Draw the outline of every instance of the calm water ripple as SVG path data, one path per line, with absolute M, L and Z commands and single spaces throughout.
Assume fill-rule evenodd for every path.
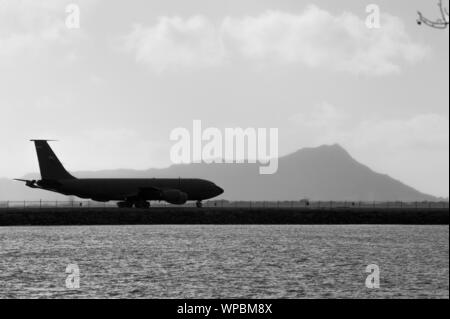
M 230 298 L 449 298 L 449 226 L 443 226 L 199 226 L 86 226 L 64 227 L 0 227 L 0 298 Z M 380 269 L 380 289 L 365 288 L 366 267 L 370 264 L 377 264 Z M 80 271 L 80 289 L 66 289 L 66 270 L 68 264 L 78 264 Z

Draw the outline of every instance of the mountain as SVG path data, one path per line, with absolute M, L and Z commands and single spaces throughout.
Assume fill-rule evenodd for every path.
M 73 173 L 78 177 L 115 177 L 119 178 L 130 177 L 142 178 L 151 177 L 193 177 L 209 179 L 225 189 L 225 193 L 220 197 L 231 200 L 299 200 L 305 198 L 312 200 L 385 201 L 437 201 L 436 197 L 422 193 L 386 175 L 377 173 L 353 159 L 348 152 L 339 145 L 325 145 L 315 148 L 305 148 L 296 152 L 280 158 L 277 173 L 272 175 L 259 175 L 259 164 L 197 164 L 175 165 L 161 169 L 151 169 L 140 171 L 123 169 Z M 0 180 L 0 200 L 18 200 L 61 199 L 68 198 L 43 191 L 28 189 L 22 183 L 6 180 Z M 30 174 L 27 178 L 37 177 Z

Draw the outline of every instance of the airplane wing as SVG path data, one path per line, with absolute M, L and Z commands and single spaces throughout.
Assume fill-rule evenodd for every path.
M 155 187 L 143 187 L 139 189 L 138 197 L 147 197 L 160 196 L 162 191 L 162 189 Z
M 134 193 L 127 195 L 127 198 L 157 198 L 161 196 L 162 189 L 155 187 L 140 187 L 137 193 Z

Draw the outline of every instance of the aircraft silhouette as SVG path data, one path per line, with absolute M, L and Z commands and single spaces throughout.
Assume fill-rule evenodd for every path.
M 26 186 L 33 188 L 37 188 L 55 192 L 67 195 L 74 195 L 78 197 L 104 202 L 111 201 L 118 201 L 118 207 L 127 207 L 146 208 L 150 207 L 149 201 L 165 201 L 172 204 L 182 205 L 189 201 L 196 201 L 197 208 L 202 206 L 202 200 L 208 199 L 218 196 L 225 191 L 210 181 L 201 179 L 173 178 L 98 178 L 80 179 L 73 176 L 65 169 L 49 145 L 47 140 L 32 140 L 35 144 L 41 175 L 41 180 L 34 180 L 14 179 L 24 182 Z

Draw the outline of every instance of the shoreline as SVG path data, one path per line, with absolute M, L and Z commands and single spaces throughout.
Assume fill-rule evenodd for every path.
M 375 209 L 365 208 L 317 209 L 303 208 L 216 208 L 168 207 L 154 207 L 149 209 L 88 208 L 0 208 L 0 226 L 54 226 L 87 225 L 196 225 L 349 225 L 353 224 L 360 225 L 449 225 L 449 208 L 379 208 Z

